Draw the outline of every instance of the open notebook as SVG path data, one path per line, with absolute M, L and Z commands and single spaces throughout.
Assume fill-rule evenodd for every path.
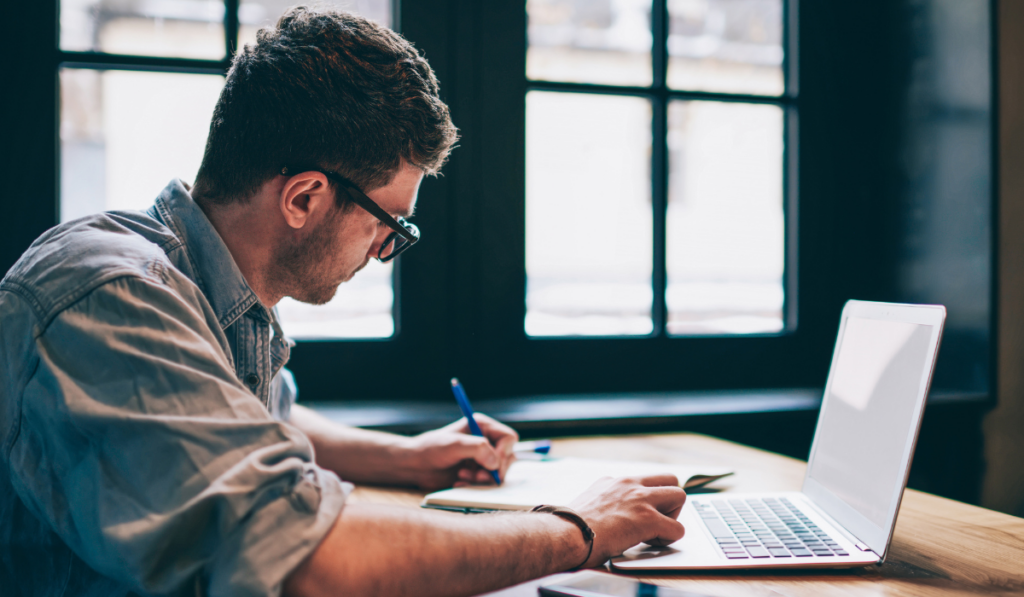
M 448 489 L 428 494 L 421 503 L 422 507 L 467 511 L 490 510 L 529 510 L 540 504 L 567 506 L 580 494 L 602 477 L 640 476 L 659 474 L 676 474 L 685 489 L 693 489 L 732 474 L 729 470 L 712 467 L 695 467 L 645 462 L 598 460 L 575 458 L 563 458 L 543 461 L 517 461 L 510 467 L 501 486 L 479 486 Z

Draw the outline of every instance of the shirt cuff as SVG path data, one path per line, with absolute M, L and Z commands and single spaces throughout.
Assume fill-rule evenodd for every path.
M 340 480 L 334 473 L 312 465 L 306 465 L 303 477 L 288 493 L 266 503 L 262 508 L 250 514 L 247 521 L 229 537 L 207 569 L 208 596 L 276 596 L 280 595 L 284 580 L 316 549 L 332 528 L 353 488 L 352 484 Z

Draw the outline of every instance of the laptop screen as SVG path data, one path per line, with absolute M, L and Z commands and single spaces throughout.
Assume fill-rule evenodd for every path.
M 927 385 L 935 352 L 934 327 L 917 323 L 849 316 L 836 351 L 815 437 L 815 445 L 807 476 L 879 528 L 891 528 L 905 478 L 907 463 L 916 435 L 923 392 Z

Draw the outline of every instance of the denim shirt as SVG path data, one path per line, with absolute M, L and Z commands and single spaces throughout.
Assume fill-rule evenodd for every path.
M 352 486 L 315 465 L 310 440 L 286 422 L 296 393 L 290 373 L 283 368 L 291 349 L 272 312 L 263 305 L 246 282 L 223 241 L 180 180 L 171 181 L 147 212 L 106 212 L 60 225 L 41 236 L 0 282 L 0 595 L 277 595 L 285 578 L 313 551 L 337 519 Z

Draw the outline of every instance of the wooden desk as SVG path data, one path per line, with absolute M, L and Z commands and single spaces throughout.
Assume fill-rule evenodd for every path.
M 860 595 L 883 596 L 1024 595 L 1024 519 L 911 490 L 906 491 L 891 546 L 885 565 L 853 570 L 696 573 L 678 573 L 637 577 L 655 584 L 676 587 L 717 597 Z M 694 463 L 731 467 L 737 475 L 714 485 L 730 491 L 799 491 L 807 464 L 801 461 L 714 438 L 692 434 L 674 434 L 557 440 L 553 444 L 552 455 L 678 463 Z M 422 492 L 364 487 L 355 489 L 352 500 L 389 503 L 418 507 Z M 535 582 L 516 591 L 502 591 L 502 595 L 536 595 Z

